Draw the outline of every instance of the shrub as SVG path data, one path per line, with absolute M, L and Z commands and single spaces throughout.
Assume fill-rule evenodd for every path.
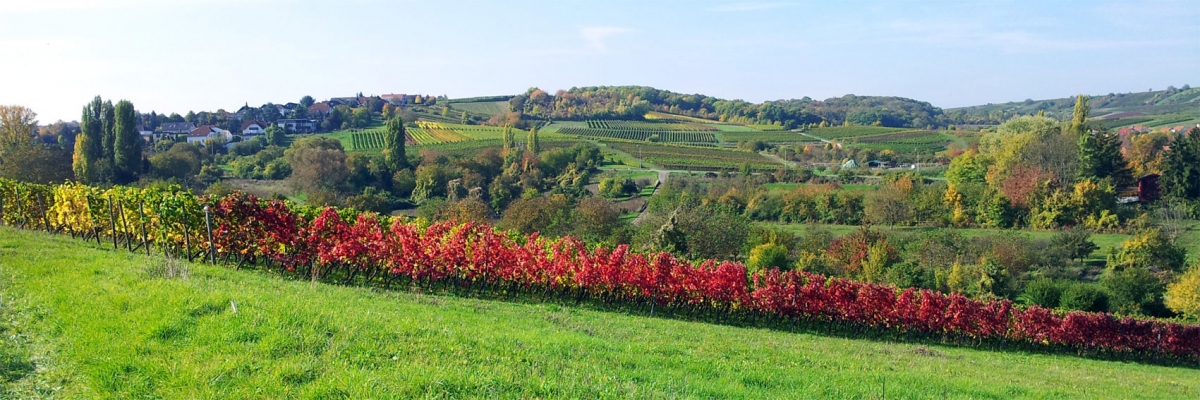
M 1041 278 L 1033 281 L 1026 285 L 1022 293 L 1017 299 L 1028 305 L 1037 305 L 1048 308 L 1057 308 L 1060 303 L 1060 299 L 1063 294 L 1063 285 L 1048 278 Z
M 1065 288 L 1062 292 L 1059 303 L 1059 308 L 1067 310 L 1079 310 L 1093 312 L 1102 312 L 1108 310 L 1108 294 L 1103 287 L 1095 284 L 1083 283 L 1072 283 Z

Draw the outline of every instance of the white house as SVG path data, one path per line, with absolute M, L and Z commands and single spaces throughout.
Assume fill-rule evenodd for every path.
M 187 143 L 198 143 L 202 144 L 206 141 L 210 139 L 222 138 L 228 142 L 232 139 L 232 135 L 227 131 L 211 125 L 201 125 L 187 134 Z
M 261 135 L 265 134 L 265 129 L 269 126 L 267 122 L 256 120 L 251 120 L 243 123 L 241 127 L 241 135 L 246 136 Z

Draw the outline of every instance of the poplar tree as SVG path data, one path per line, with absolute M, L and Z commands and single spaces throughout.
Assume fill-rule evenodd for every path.
M 137 116 L 133 104 L 128 101 L 122 100 L 116 104 L 113 110 L 114 115 L 113 130 L 114 149 L 113 156 L 114 173 L 117 183 L 127 183 L 136 181 L 142 168 L 142 162 L 141 158 L 143 142 L 137 129 Z
M 1073 112 L 1073 117 L 1070 129 L 1077 134 L 1083 134 L 1087 129 L 1087 122 L 1090 112 L 1090 103 L 1088 98 L 1080 93 L 1077 97 Z
M 102 100 L 98 95 L 94 100 L 83 108 L 81 119 L 80 132 L 76 138 L 72 167 L 77 179 L 86 183 L 93 182 L 96 171 L 94 170 L 97 162 L 103 158 L 103 145 Z
M 529 132 L 527 138 L 527 149 L 530 153 L 530 154 L 535 156 L 539 153 L 540 149 L 540 144 L 538 140 L 538 133 L 536 127 L 532 127 Z
M 503 148 L 506 152 L 510 152 L 514 147 L 515 142 L 515 138 L 511 126 L 506 126 L 503 132 Z
M 385 147 L 383 151 L 388 166 L 394 171 L 398 171 L 407 167 L 407 162 L 405 144 L 405 130 L 402 118 L 397 116 L 388 120 L 385 131 Z

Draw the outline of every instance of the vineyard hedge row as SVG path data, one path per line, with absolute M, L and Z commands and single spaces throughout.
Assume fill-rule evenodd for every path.
M 883 335 L 897 339 L 938 339 L 966 345 L 1076 352 L 1091 356 L 1134 359 L 1196 366 L 1200 359 L 1200 326 L 1084 312 L 1062 313 L 1039 307 L 1020 308 L 1007 301 L 969 299 L 961 295 L 862 283 L 796 271 L 767 270 L 750 273 L 738 262 L 707 260 L 692 263 L 665 253 L 637 254 L 624 245 L 615 248 L 593 247 L 571 237 L 555 240 L 498 231 L 488 225 L 414 222 L 346 209 L 302 207 L 276 200 L 263 201 L 239 192 L 220 198 L 194 195 L 176 188 L 161 189 L 115 188 L 106 190 L 74 183 L 49 186 L 0 180 L 0 220 L 7 224 L 67 233 L 86 240 L 110 238 L 114 246 L 149 253 L 152 248 L 205 257 L 212 262 L 258 267 L 298 278 L 395 288 L 412 287 L 498 297 L 522 295 L 537 300 L 588 302 L 720 320 L 826 330 L 852 334 Z

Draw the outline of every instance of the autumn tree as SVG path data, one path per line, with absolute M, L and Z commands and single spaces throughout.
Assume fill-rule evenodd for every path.
M 391 170 L 396 171 L 406 168 L 408 163 L 406 154 L 405 141 L 405 129 L 403 124 L 403 120 L 399 117 L 393 117 L 387 121 L 385 132 L 385 145 L 383 151 L 386 163 Z
M 1162 168 L 1164 148 L 1170 145 L 1171 135 L 1160 132 L 1152 132 L 1141 134 L 1130 134 L 1130 144 L 1126 153 L 1132 171 L 1135 176 L 1143 176 L 1149 174 L 1163 174 Z
M 336 192 L 341 190 L 349 179 L 349 172 L 346 162 L 346 155 L 341 144 L 337 139 L 318 137 L 311 137 L 296 141 L 285 153 L 284 157 L 292 169 L 290 180 L 297 189 L 304 191 L 319 191 Z
M 625 240 L 620 239 L 625 223 L 620 219 L 621 209 L 611 202 L 601 198 L 591 197 L 581 201 L 576 205 L 572 215 L 573 235 L 589 243 L 595 243 L 609 245 L 615 245 Z
M 1167 286 L 1165 297 L 1165 302 L 1166 306 L 1176 313 L 1181 314 L 1194 319 L 1200 318 L 1200 263 L 1191 267 L 1174 282 Z
M 12 106 L 0 106 L 0 163 L 4 160 L 6 153 L 24 146 L 30 145 L 37 125 L 36 114 L 28 108 L 22 106 L 14 105 Z

